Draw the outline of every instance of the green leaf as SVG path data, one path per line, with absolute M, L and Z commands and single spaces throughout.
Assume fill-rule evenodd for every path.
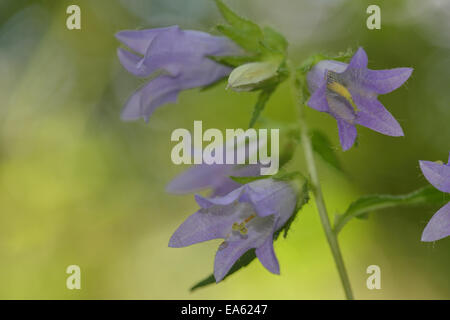
M 215 0 L 217 6 L 228 25 L 218 25 L 217 27 L 218 31 L 232 40 L 237 44 L 247 51 L 254 54 L 252 61 L 263 61 L 276 56 L 283 60 L 288 46 L 288 43 L 282 35 L 272 28 L 268 27 L 262 29 L 255 23 L 247 19 L 241 17 L 235 13 L 221 0 Z
M 346 51 L 338 53 L 337 55 L 317 54 L 311 56 L 306 59 L 300 66 L 298 70 L 302 73 L 304 74 L 308 72 L 314 65 L 323 60 L 333 60 L 348 63 L 351 58 L 353 55 L 353 50 L 349 48 Z
M 301 178 L 302 182 L 306 180 L 305 179 L 304 175 L 297 171 L 292 172 L 288 172 L 284 169 L 280 169 L 277 173 L 273 175 L 251 176 L 229 176 L 229 178 L 236 182 L 240 184 L 246 184 L 259 180 L 266 179 L 270 178 L 279 181 L 289 181 L 293 180 L 297 178 Z
M 402 195 L 371 195 L 362 197 L 351 204 L 345 213 L 336 217 L 335 225 L 334 229 L 336 233 L 339 233 L 342 229 L 352 218 L 366 215 L 377 210 L 400 206 L 419 205 L 436 205 L 445 203 L 450 201 L 450 195 L 442 192 L 436 189 L 432 186 L 428 186 L 408 194 Z
M 312 133 L 312 137 L 311 139 L 313 150 L 327 163 L 339 171 L 343 171 L 340 163 L 327 136 L 315 129 Z
M 286 169 L 280 169 L 277 173 L 271 176 L 272 179 L 279 181 L 291 181 L 295 179 L 297 179 L 301 180 L 302 184 L 306 181 L 306 179 L 304 175 L 301 172 L 297 171 L 290 172 L 285 170 Z
M 276 87 L 277 86 L 275 86 L 264 89 L 263 88 L 259 94 L 259 95 L 253 111 L 253 112 L 249 125 L 250 128 L 252 128 L 259 117 L 261 113 L 264 109 L 270 97 L 274 91 Z
M 298 171 L 289 172 L 281 168 L 276 174 L 272 175 L 250 176 L 230 176 L 228 177 L 237 183 L 242 184 L 247 184 L 258 180 L 267 179 L 271 178 L 272 179 L 279 181 L 291 181 L 295 179 L 301 180 L 302 184 L 306 179 L 304 175 Z
M 257 34 L 253 34 L 252 32 L 247 32 L 233 27 L 228 25 L 218 25 L 217 30 L 224 35 L 232 40 L 237 44 L 248 52 L 256 54 L 260 54 L 260 46 L 261 36 Z
M 328 56 L 325 58 L 338 61 L 346 63 L 348 63 L 354 54 L 355 53 L 353 49 L 351 48 L 349 48 L 345 51 L 340 52 L 336 55 L 332 56 Z
M 278 52 L 282 54 L 285 54 L 288 46 L 288 43 L 284 36 L 272 28 L 270 27 L 264 27 L 263 32 L 264 37 L 262 45 L 272 51 Z
M 250 52 L 256 53 L 260 53 L 260 43 L 263 38 L 263 34 L 259 26 L 251 21 L 243 18 L 239 16 L 230 9 L 220 0 L 215 0 L 217 6 L 222 15 L 229 25 L 220 25 L 217 27 L 219 32 L 223 34 L 228 37 L 243 48 Z
M 292 223 L 298 215 L 300 210 L 309 200 L 309 194 L 308 185 L 306 180 L 303 185 L 299 194 L 297 205 L 294 212 L 284 226 L 274 233 L 274 241 L 278 239 L 282 232 L 285 239 L 292 224 Z M 238 259 L 223 280 L 243 268 L 250 264 L 256 258 L 255 249 L 251 249 Z M 193 291 L 206 286 L 215 283 L 215 279 L 213 273 L 207 277 L 196 284 L 189 291 Z
M 240 184 L 246 184 L 259 180 L 263 179 L 270 178 L 270 176 L 249 176 L 245 177 L 235 176 L 229 176 L 229 178 L 236 182 Z
M 255 60 L 255 56 L 209 56 L 207 57 L 218 63 L 234 68 L 239 66 L 243 64 L 251 62 Z
M 222 0 L 215 0 L 217 6 L 222 15 L 227 22 L 232 26 L 239 29 L 246 30 L 247 32 L 260 33 L 261 33 L 261 31 L 258 25 L 247 19 L 241 17 L 232 11 L 229 7 L 224 4 Z
M 282 168 L 286 165 L 293 159 L 298 143 L 298 139 L 294 137 L 288 137 L 287 141 L 286 142 L 283 146 L 282 150 L 279 157 L 279 167 Z

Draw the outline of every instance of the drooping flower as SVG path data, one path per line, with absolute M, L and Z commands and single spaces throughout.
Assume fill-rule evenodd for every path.
M 365 50 L 360 47 L 348 64 L 331 60 L 323 60 L 316 64 L 307 75 L 308 86 L 312 94 L 306 105 L 319 111 L 328 113 L 334 117 L 337 121 L 341 145 L 344 151 L 353 146 L 357 135 L 356 124 L 361 125 L 386 135 L 393 136 L 404 136 L 403 130 L 396 120 L 377 99 L 377 95 L 388 93 L 400 87 L 410 76 L 413 70 L 412 68 L 399 68 L 383 70 L 371 70 L 367 68 L 368 58 Z
M 176 177 L 167 185 L 166 190 L 167 192 L 175 194 L 183 194 L 195 192 L 205 189 L 211 189 L 212 193 L 211 196 L 223 196 L 240 187 L 242 185 L 230 179 L 230 176 L 239 177 L 254 177 L 260 175 L 261 165 L 243 165 L 221 164 L 201 164 L 197 165 L 194 165 Z
M 267 179 L 262 179 L 244 185 L 222 197 L 207 198 L 197 195 L 196 200 L 201 210 L 188 217 L 172 236 L 169 243 L 170 247 L 183 247 L 214 239 L 224 239 L 216 254 L 214 266 L 214 275 L 217 282 L 221 281 L 240 257 L 249 250 L 254 248 L 256 255 L 264 267 L 273 273 L 280 274 L 279 264 L 273 248 L 273 234 L 284 225 L 294 212 L 296 201 L 296 193 L 289 183 Z
M 435 241 L 446 237 L 450 235 L 450 202 L 449 202 L 435 214 L 428 223 L 422 235 L 422 241 L 427 242 Z M 443 192 L 450 193 L 450 156 L 447 164 L 441 164 L 436 162 L 426 161 L 420 161 L 420 166 L 423 173 L 426 178 L 434 187 Z
M 129 51 L 122 48 L 118 48 L 118 56 L 121 63 L 129 72 L 136 76 L 145 78 L 151 76 L 157 71 L 162 71 L 157 77 L 151 80 L 133 94 L 129 99 L 122 113 L 122 120 L 135 120 L 142 117 L 147 121 L 155 109 L 164 104 L 175 102 L 180 91 L 193 88 L 207 86 L 225 77 L 231 72 L 230 68 L 213 61 L 207 56 L 225 56 L 242 54 L 241 50 L 231 41 L 227 38 L 213 36 L 204 32 L 189 30 L 182 30 L 177 26 L 153 29 L 121 31 L 116 34 L 116 38 L 134 52 Z
M 247 141 L 244 133 L 236 138 L 236 144 L 228 146 L 225 144 L 223 145 L 222 164 L 205 164 L 205 163 L 193 165 L 173 179 L 166 187 L 167 192 L 175 194 L 184 194 L 196 192 L 206 189 L 212 189 L 211 197 L 218 196 L 223 196 L 240 187 L 241 185 L 230 178 L 231 176 L 236 177 L 255 177 L 261 175 L 261 169 L 263 166 L 259 163 L 253 164 L 226 164 L 227 153 L 233 152 L 234 158 L 234 163 L 237 163 L 238 154 L 244 154 L 247 163 L 249 159 L 257 156 L 259 148 L 263 148 L 267 145 L 267 141 Z M 193 149 L 192 153 L 202 153 L 203 151 Z

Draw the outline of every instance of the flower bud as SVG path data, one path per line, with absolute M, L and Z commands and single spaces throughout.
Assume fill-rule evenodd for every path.
M 250 91 L 262 88 L 266 85 L 278 75 L 279 62 L 271 61 L 265 62 L 254 62 L 245 64 L 238 67 L 233 70 L 230 75 L 228 79 L 228 84 L 227 88 L 231 88 L 235 91 Z

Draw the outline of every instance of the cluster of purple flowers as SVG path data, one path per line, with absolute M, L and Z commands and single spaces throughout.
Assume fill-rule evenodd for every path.
M 189 193 L 208 188 L 212 190 L 211 196 L 207 198 L 196 195 L 196 199 L 200 209 L 188 218 L 175 232 L 169 242 L 169 247 L 182 247 L 213 239 L 223 239 L 215 257 L 214 274 L 217 282 L 223 279 L 238 259 L 250 249 L 255 249 L 256 256 L 269 271 L 279 274 L 279 265 L 273 249 L 273 234 L 282 227 L 294 212 L 297 196 L 292 186 L 287 182 L 276 181 L 272 179 L 262 179 L 243 185 L 232 180 L 229 176 L 258 176 L 261 166 L 257 165 L 239 166 L 235 165 L 201 164 L 192 167 L 173 180 L 167 187 L 167 191 L 174 193 Z M 120 31 L 116 36 L 129 50 L 118 48 L 118 56 L 123 66 L 132 74 L 139 77 L 148 77 L 157 72 L 157 76 L 135 92 L 127 102 L 122 114 L 123 120 L 134 120 L 142 117 L 147 121 L 156 108 L 165 104 L 176 101 L 178 93 L 182 90 L 207 86 L 229 75 L 233 69 L 211 60 L 209 56 L 229 56 L 242 54 L 242 50 L 227 38 L 213 36 L 199 31 L 185 30 L 174 27 L 135 31 Z
M 187 218 L 173 234 L 169 243 L 169 247 L 182 247 L 214 239 L 223 239 L 215 258 L 214 275 L 217 282 L 221 281 L 240 257 L 249 250 L 254 249 L 258 259 L 269 271 L 278 274 L 280 270 L 273 246 L 274 233 L 284 226 L 295 211 L 297 200 L 297 194 L 289 182 L 276 180 L 272 178 L 261 179 L 242 185 L 232 180 L 229 176 L 258 176 L 260 165 L 239 166 L 233 165 L 203 165 L 193 166 L 170 183 L 166 189 L 173 193 L 189 193 L 208 188 L 213 191 L 210 197 L 195 196 L 200 209 Z M 147 121 L 157 107 L 176 101 L 179 91 L 211 85 L 233 72 L 231 68 L 215 61 L 212 57 L 243 55 L 243 50 L 228 38 L 214 36 L 200 31 L 182 30 L 176 26 L 164 28 L 120 32 L 115 36 L 128 49 L 118 48 L 118 56 L 123 66 L 134 76 L 151 79 L 130 97 L 122 113 L 123 120 L 135 120 L 142 117 Z M 321 60 L 307 73 L 307 82 L 311 95 L 307 103 L 309 107 L 329 114 L 337 120 L 340 140 L 343 150 L 348 150 L 354 145 L 357 134 L 356 125 L 361 125 L 389 136 L 403 136 L 403 130 L 395 119 L 377 99 L 378 95 L 388 93 L 400 87 L 411 75 L 412 68 L 398 68 L 386 70 L 372 70 L 367 68 L 368 59 L 365 51 L 360 47 L 348 64 L 331 60 Z M 450 235 L 450 202 L 432 218 L 423 234 L 422 241 L 433 241 Z M 425 176 L 435 187 L 444 192 L 450 192 L 450 162 L 446 165 L 423 161 L 419 163 Z

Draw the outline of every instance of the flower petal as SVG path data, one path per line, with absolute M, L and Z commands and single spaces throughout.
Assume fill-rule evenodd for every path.
M 274 215 L 280 216 L 281 215 L 289 217 L 292 215 L 295 205 L 296 199 L 295 192 L 288 182 L 276 181 L 272 179 L 262 179 L 253 182 L 246 185 L 246 188 L 240 200 L 241 201 L 247 201 L 252 204 L 258 216 L 263 217 Z
M 204 209 L 208 209 L 214 206 L 226 206 L 231 204 L 239 199 L 244 190 L 246 186 L 242 186 L 237 189 L 234 190 L 228 194 L 224 196 L 220 196 L 212 198 L 208 198 L 200 195 L 195 195 L 195 199 L 198 205 Z
M 234 53 L 236 47 L 229 39 L 222 37 L 216 37 L 200 31 L 182 30 L 178 28 L 168 28 L 164 32 L 160 32 L 152 41 L 148 47 L 144 59 L 144 63 L 149 70 L 155 71 L 159 69 L 165 70 L 174 76 L 182 73 L 184 80 L 190 79 L 191 84 L 182 86 L 185 89 L 192 88 L 209 84 L 227 75 L 231 72 L 231 68 L 225 66 L 215 62 L 207 57 L 210 55 L 228 55 Z
M 136 52 L 144 56 L 147 50 L 147 49 L 154 37 L 160 33 L 165 31 L 171 28 L 177 28 L 177 26 L 173 26 L 166 28 L 160 28 L 140 30 L 126 30 L 116 33 L 116 38 L 126 46 Z
M 354 68 L 358 69 L 363 68 L 367 68 L 368 63 L 368 59 L 367 55 L 365 51 L 361 46 L 353 56 L 348 66 L 348 68 Z
M 344 151 L 348 150 L 349 149 L 354 145 L 356 139 L 357 133 L 355 126 L 350 124 L 343 120 L 337 120 L 339 134 L 341 145 Z
M 329 108 L 328 103 L 326 97 L 326 82 L 325 82 L 316 90 L 315 90 L 313 94 L 312 94 L 307 102 L 307 105 L 312 108 L 322 112 L 328 112 Z
M 253 248 L 259 248 L 263 246 L 267 239 L 273 240 L 273 232 L 275 225 L 273 216 L 270 217 L 256 218 L 248 224 L 248 232 L 247 237 L 232 241 L 227 241 L 225 247 L 220 247 L 216 254 L 215 260 L 214 271 L 216 282 L 221 281 L 240 257 L 249 250 Z M 264 260 L 264 263 L 269 263 L 269 261 Z M 264 256 L 263 259 L 268 257 Z M 261 249 L 265 251 L 265 248 Z M 272 269 L 271 271 L 276 269 Z
M 196 30 L 184 30 L 185 35 L 190 41 L 192 45 L 189 47 L 194 53 L 199 53 L 204 56 L 208 55 L 219 56 L 236 56 L 245 54 L 244 50 L 228 38 L 220 36 L 214 36 L 208 33 Z
M 265 241 L 263 245 L 256 249 L 255 253 L 261 263 L 266 269 L 275 274 L 280 274 L 280 270 L 279 263 L 274 251 L 273 243 L 273 239 L 270 235 Z
M 228 179 L 236 185 L 241 186 L 227 178 L 233 171 L 234 165 L 220 164 L 202 164 L 198 165 L 194 165 L 179 175 L 170 182 L 166 188 L 167 193 L 182 194 L 194 192 L 214 186 L 218 182 L 222 183 L 224 179 Z
M 428 242 L 439 240 L 446 237 L 450 235 L 450 202 L 434 214 L 434 215 L 428 223 L 426 227 L 423 232 L 421 241 Z
M 272 179 L 268 178 L 259 180 L 249 183 L 234 190 L 227 195 L 211 198 L 204 197 L 200 195 L 196 195 L 195 198 L 198 204 L 203 208 L 207 209 L 213 206 L 225 206 L 237 201 L 240 203 L 247 203 L 251 205 L 259 217 L 265 217 L 272 215 L 282 216 L 282 220 L 285 221 L 292 215 L 296 201 L 296 196 L 294 190 L 287 182 L 275 181 Z
M 337 73 L 341 73 L 345 71 L 348 65 L 342 62 L 330 60 L 322 60 L 317 63 L 307 74 L 307 79 L 309 90 L 312 93 L 324 84 L 326 83 L 326 75 L 327 71 L 332 71 Z
M 203 208 L 207 209 L 216 205 L 225 206 L 237 201 L 241 203 L 248 203 L 252 205 L 258 216 L 263 217 L 270 215 L 277 214 L 281 211 L 289 211 L 285 208 L 287 205 L 287 209 L 295 203 L 295 193 L 292 188 L 288 183 L 266 178 L 249 183 L 238 188 L 223 196 L 218 196 L 213 198 L 209 198 L 198 195 L 195 196 L 197 203 Z
M 327 90 L 327 100 L 328 104 L 329 112 L 336 120 L 341 120 L 351 124 L 355 123 L 356 115 L 352 105 L 343 97 L 334 92 Z
M 136 76 L 141 77 L 148 77 L 151 73 L 151 72 L 146 66 L 142 64 L 142 60 L 143 58 L 135 54 L 121 48 L 117 49 L 117 53 L 119 60 L 126 70 Z
M 232 267 L 242 255 L 252 248 L 252 247 L 249 241 L 242 240 L 240 241 L 235 241 L 229 242 L 225 248 L 218 250 L 215 257 L 214 268 L 214 276 L 217 283 L 221 281 L 228 273 Z
M 393 136 L 404 136 L 403 130 L 400 125 L 397 121 L 385 107 L 375 98 L 370 98 L 364 97 L 358 94 L 351 95 L 355 103 L 360 110 L 357 114 L 357 118 L 356 122 L 359 124 L 386 135 Z
M 173 247 L 176 248 L 188 246 L 193 244 L 219 238 L 224 238 L 229 222 L 227 219 L 223 219 L 222 212 L 215 210 L 211 211 L 199 210 L 186 219 L 173 234 L 169 242 L 169 247 Z
M 429 161 L 419 161 L 422 172 L 426 178 L 434 187 L 443 192 L 450 193 L 450 166 Z
M 220 178 L 214 181 L 212 186 L 213 190 L 211 197 L 219 196 L 223 196 L 238 188 L 242 186 L 242 184 L 236 182 L 228 176 L 243 177 L 253 177 L 260 176 L 261 165 L 257 164 L 255 165 L 248 165 L 244 166 L 234 165 L 232 170 L 229 175 L 224 175 Z
M 378 94 L 385 94 L 393 91 L 401 86 L 411 76 L 413 69 L 411 68 L 393 68 L 395 69 L 381 70 L 367 70 L 364 75 L 364 84 L 371 90 L 372 90 Z
M 139 119 L 140 117 L 144 117 L 147 121 L 156 108 L 164 104 L 176 102 L 180 89 L 179 88 L 178 80 L 170 76 L 164 75 L 154 79 L 144 86 L 136 91 L 130 98 L 122 111 L 121 118 L 126 121 Z

